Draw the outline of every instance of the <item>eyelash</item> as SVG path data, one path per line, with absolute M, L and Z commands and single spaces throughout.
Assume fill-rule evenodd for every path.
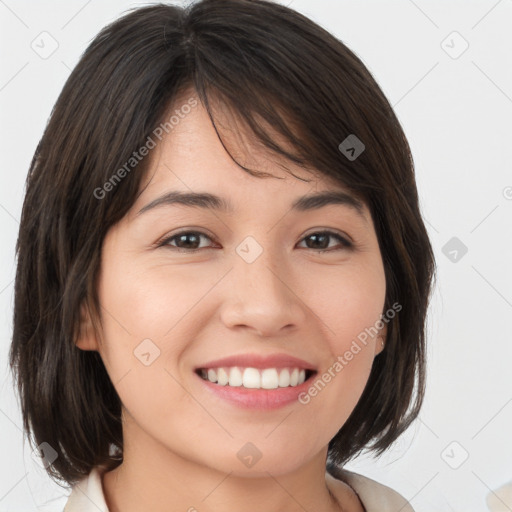
M 337 249 L 310 249 L 318 253 L 333 252 L 341 250 L 353 249 L 354 247 L 353 243 L 349 241 L 336 232 L 325 230 L 323 231 L 313 232 L 301 239 L 302 241 L 314 235 L 327 235 L 338 240 L 341 243 L 342 247 Z M 201 250 L 200 248 L 192 249 L 186 249 L 172 246 L 168 243 L 182 235 L 196 235 L 203 236 L 213 241 L 211 237 L 204 233 L 199 231 L 183 231 L 166 238 L 157 244 L 157 247 L 165 247 L 179 252 L 192 253 Z

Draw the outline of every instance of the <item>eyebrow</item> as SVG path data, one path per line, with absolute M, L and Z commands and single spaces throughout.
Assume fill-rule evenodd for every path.
M 234 209 L 231 203 L 227 200 L 219 196 L 210 193 L 202 192 L 194 192 L 170 191 L 152 201 L 143 207 L 138 211 L 137 216 L 142 214 L 150 210 L 164 206 L 177 205 L 200 208 L 209 209 L 224 213 L 234 213 Z M 356 212 L 360 217 L 367 221 L 364 211 L 364 205 L 360 200 L 349 194 L 341 191 L 324 191 L 313 194 L 302 196 L 294 200 L 291 206 L 292 210 L 303 212 L 305 211 L 316 210 L 329 205 L 342 205 L 350 208 Z

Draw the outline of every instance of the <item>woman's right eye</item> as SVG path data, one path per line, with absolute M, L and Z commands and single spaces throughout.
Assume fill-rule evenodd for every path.
M 209 236 L 201 232 L 191 231 L 185 231 L 173 235 L 163 240 L 159 245 L 161 247 L 169 247 L 176 250 L 184 252 L 195 251 L 205 247 L 200 246 L 200 241 L 202 237 L 206 239 L 211 240 Z M 176 245 L 172 244 L 175 240 Z

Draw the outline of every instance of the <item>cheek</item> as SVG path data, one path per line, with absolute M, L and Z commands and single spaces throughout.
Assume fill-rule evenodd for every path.
M 111 379 L 127 409 L 153 406 L 157 411 L 163 406 L 157 400 L 160 391 L 175 401 L 187 398 L 186 392 L 176 383 L 181 377 L 179 364 L 182 356 L 207 320 L 208 293 L 224 273 L 210 271 L 199 276 L 193 269 L 183 267 L 172 270 L 166 265 L 154 266 L 138 264 L 130 255 L 107 247 L 100 277 L 98 291 L 102 312 L 103 341 L 100 350 L 101 355 Z M 116 254 L 116 258 L 110 258 L 109 254 Z
M 163 266 L 159 268 L 145 267 L 128 262 L 124 265 L 113 265 L 106 261 L 104 276 L 101 280 L 99 288 L 100 301 L 104 307 L 104 317 L 106 329 L 105 336 L 116 343 L 120 340 L 128 340 L 134 344 L 148 338 L 161 345 L 160 340 L 173 339 L 172 347 L 160 346 L 161 350 L 179 350 L 182 337 L 175 334 L 189 322 L 190 313 L 197 315 L 197 306 L 219 278 L 211 272 L 202 279 L 195 275 L 193 271 L 183 269 L 171 270 Z
M 100 353 L 113 384 L 128 414 L 139 419 L 159 417 L 161 422 L 171 417 L 177 404 L 186 404 L 191 408 L 190 397 L 178 383 L 180 377 L 175 370 L 175 362 L 186 347 L 187 336 L 183 333 L 184 322 L 180 322 L 195 301 L 193 291 L 174 279 L 173 286 L 161 275 L 140 269 L 126 260 L 123 265 L 122 258 L 116 258 L 117 264 L 105 259 L 98 290 L 102 311 L 102 342 Z
M 305 289 L 309 287 L 308 304 L 318 316 L 319 320 L 318 324 L 323 331 L 328 347 L 328 352 L 325 363 L 303 399 L 303 403 L 317 403 L 312 407 L 321 407 L 322 411 L 314 412 L 322 415 L 324 411 L 333 411 L 328 415 L 333 417 L 333 424 L 340 426 L 344 423 L 356 405 L 368 380 L 374 360 L 375 339 L 384 305 L 386 288 L 384 270 L 379 261 L 375 260 L 373 264 L 364 266 L 348 265 L 329 275 L 303 282 Z
M 329 267 L 320 270 L 314 276 L 301 278 L 303 294 L 306 303 L 318 317 L 332 353 L 337 355 L 344 352 L 350 347 L 351 341 L 375 325 L 380 318 L 384 308 L 386 288 L 384 270 L 380 259 L 375 258 L 371 261 L 365 262 L 350 262 L 337 268 Z

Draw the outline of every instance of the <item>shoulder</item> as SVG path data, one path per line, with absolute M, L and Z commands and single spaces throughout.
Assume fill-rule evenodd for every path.
M 101 476 L 103 471 L 101 467 L 94 467 L 90 474 L 85 477 L 72 487 L 71 492 L 64 508 L 63 512 L 109 512 L 106 503 L 103 492 Z
M 329 466 L 327 474 L 331 477 L 333 481 L 337 480 L 350 486 L 357 495 L 364 507 L 366 512 L 414 512 L 413 508 L 405 498 L 397 492 L 388 487 L 360 474 L 333 466 Z

